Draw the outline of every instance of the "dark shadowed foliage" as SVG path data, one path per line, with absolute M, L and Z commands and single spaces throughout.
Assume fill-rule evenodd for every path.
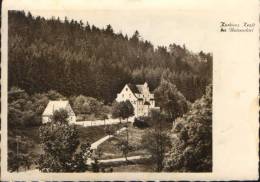
M 116 102 L 115 102 L 112 108 L 112 117 L 121 119 L 127 119 L 132 116 L 134 115 L 134 108 L 132 104 L 127 100 L 128 101 Z
M 174 124 L 171 134 L 172 147 L 166 158 L 165 163 L 165 170 L 168 171 L 191 172 L 208 172 L 212 171 L 212 86 L 208 86 L 206 93 L 203 97 L 195 102 L 192 106 L 191 110 L 181 118 L 177 118 Z

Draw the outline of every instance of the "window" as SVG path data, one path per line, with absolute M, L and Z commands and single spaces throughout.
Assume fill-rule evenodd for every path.
M 128 88 L 126 88 L 126 91 L 128 91 Z
M 122 94 L 122 97 L 124 97 L 124 94 Z

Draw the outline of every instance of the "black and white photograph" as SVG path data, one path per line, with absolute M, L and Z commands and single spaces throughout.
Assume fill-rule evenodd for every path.
M 175 43 L 173 36 L 169 35 L 170 31 L 165 31 L 162 39 L 156 40 L 157 36 L 152 36 L 160 31 L 160 22 L 145 17 L 154 15 L 137 12 L 142 18 L 124 12 L 90 12 L 88 21 L 88 12 L 78 18 L 59 16 L 58 12 L 48 12 L 52 17 L 27 11 L 8 11 L 8 170 L 12 172 L 32 171 L 49 172 L 195 172 L 212 172 L 212 68 L 213 54 L 203 50 L 195 51 L 189 49 L 189 45 Z M 154 43 L 145 37 L 146 33 L 154 39 Z M 158 45 L 162 42 L 172 42 L 168 45 Z M 119 17 L 120 21 L 105 17 Z M 126 16 L 125 20 L 120 18 L 120 13 Z M 143 27 L 142 23 L 147 23 L 147 27 Z M 135 26 L 130 24 L 136 22 Z
M 228 175 L 253 176 L 255 163 L 251 162 L 257 155 L 254 141 L 258 139 L 255 120 L 257 115 L 256 96 L 252 86 L 256 73 L 253 65 L 255 56 L 253 38 L 258 27 L 247 11 L 237 16 L 237 9 L 228 5 L 221 10 L 220 4 L 215 3 L 215 7 L 203 2 L 198 5 L 164 0 L 160 3 L 156 0 L 129 0 L 110 2 L 101 1 L 99 5 L 95 0 L 70 2 L 66 0 L 46 3 L 40 0 L 39 4 L 26 0 L 15 5 L 6 5 L 2 20 L 4 28 L 1 33 L 6 36 L 2 39 L 3 47 L 1 53 L 3 54 L 1 90 L 1 125 L 1 150 L 1 169 L 6 179 L 25 180 L 25 179 L 38 180 L 34 176 L 44 176 L 40 179 L 59 179 L 65 180 L 65 176 L 75 180 L 78 174 L 90 180 L 125 180 L 124 175 L 128 180 L 151 179 L 179 180 L 192 179 L 196 180 L 219 179 Z M 232 168 L 237 169 L 240 163 L 245 172 L 232 173 Z M 245 44 L 239 44 L 239 36 Z M 230 10 L 230 15 L 223 13 Z

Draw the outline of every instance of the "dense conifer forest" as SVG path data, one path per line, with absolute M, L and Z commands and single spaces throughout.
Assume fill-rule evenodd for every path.
M 108 25 L 104 28 L 99 28 L 89 23 L 85 20 L 80 21 L 56 18 L 47 19 L 20 11 L 10 11 L 9 14 L 8 64 L 9 73 L 8 80 L 9 88 L 15 86 L 25 90 L 28 94 L 41 93 L 51 90 L 55 90 L 65 96 L 82 95 L 96 98 L 102 100 L 106 103 L 110 103 L 115 99 L 116 95 L 125 84 L 129 82 L 139 84 L 147 81 L 152 91 L 160 85 L 161 75 L 166 72 L 170 73 L 171 79 L 177 87 L 189 101 L 193 102 L 204 94 L 206 86 L 211 83 L 212 77 L 212 54 L 202 52 L 194 53 L 186 49 L 185 45 L 180 46 L 173 43 L 167 46 L 160 46 L 156 47 L 142 37 L 140 32 L 136 31 L 131 36 L 120 33 L 116 33 L 111 25 Z

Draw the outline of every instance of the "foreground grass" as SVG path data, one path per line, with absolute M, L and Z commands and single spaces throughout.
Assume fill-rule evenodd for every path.
M 9 142 L 14 141 L 16 141 L 16 137 L 19 136 L 20 136 L 22 141 L 26 141 L 28 145 L 26 149 L 27 151 L 38 154 L 42 152 L 40 145 L 39 130 L 39 126 L 34 126 L 36 127 L 17 128 L 14 133 L 10 132 L 8 132 L 8 140 Z
M 121 139 L 126 139 L 126 131 L 123 132 L 113 138 L 111 138 L 99 146 L 99 151 L 100 149 L 101 153 L 100 159 L 107 159 L 124 157 L 120 149 L 119 149 L 118 145 Z M 136 128 L 131 125 L 129 125 L 128 128 L 128 134 L 129 142 L 129 146 L 131 146 L 131 150 L 129 151 L 128 156 L 146 155 L 148 153 L 143 147 L 141 144 L 142 136 L 148 131 L 145 129 L 140 129 Z
M 76 124 L 76 128 L 77 128 L 79 132 L 79 136 L 80 142 L 81 143 L 89 142 L 92 143 L 105 136 L 106 135 L 105 132 L 104 127 L 100 126 L 85 127 L 77 125 Z
M 19 142 L 19 153 L 28 154 L 29 154 L 32 160 L 34 161 L 30 167 L 31 169 L 35 169 L 36 167 L 35 163 L 38 159 L 38 156 L 43 153 L 43 151 L 40 145 L 39 130 L 39 126 L 34 126 L 36 127 L 17 128 L 14 130 L 13 131 L 11 130 L 8 131 L 8 152 L 13 152 L 15 155 L 17 147 L 16 149 L 17 140 L 16 142 L 17 136 L 20 136 L 21 138 L 21 142 Z M 25 169 L 21 168 L 18 170 L 22 171 Z
M 102 138 L 106 136 L 107 135 L 105 130 L 105 126 L 97 126 L 85 127 L 78 125 L 76 125 L 77 130 L 78 128 L 79 134 L 80 143 L 84 143 L 88 142 L 93 143 Z M 114 124 L 113 127 L 121 129 L 120 128 L 122 127 L 118 124 Z
M 131 165 L 123 165 L 115 167 L 113 167 L 113 172 L 154 172 L 154 171 L 150 164 L 135 164 Z
M 101 164 L 100 168 L 100 172 L 110 172 L 111 168 L 113 172 L 154 172 L 154 165 L 153 165 L 151 160 L 142 160 L 137 162 L 121 163 L 116 163 L 109 165 L 107 165 Z

